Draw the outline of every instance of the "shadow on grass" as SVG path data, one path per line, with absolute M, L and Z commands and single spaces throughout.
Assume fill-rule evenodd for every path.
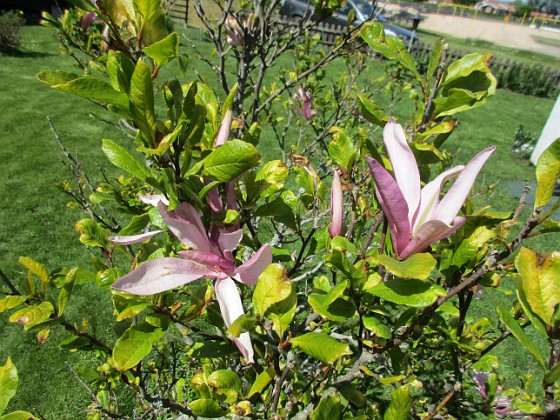
M 41 52 L 20 50 L 16 50 L 4 51 L 0 51 L 0 57 L 6 57 L 27 58 L 42 58 L 51 57 L 57 55 L 57 54 Z

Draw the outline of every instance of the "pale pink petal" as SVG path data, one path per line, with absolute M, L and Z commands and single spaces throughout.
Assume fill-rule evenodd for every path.
M 235 179 L 234 181 L 226 183 L 225 188 L 224 186 L 226 197 L 227 205 L 228 209 L 235 210 L 237 211 L 239 208 L 235 194 Z
M 422 189 L 419 210 L 414 220 L 412 231 L 413 236 L 421 225 L 427 221 L 432 219 L 437 209 L 441 189 L 445 183 L 451 178 L 459 174 L 465 167 L 461 165 L 450 169 L 444 172 L 430 182 Z
M 338 170 L 335 170 L 332 182 L 331 191 L 331 218 L 332 218 L 329 232 L 331 237 L 339 236 L 342 232 L 343 220 L 343 196 L 342 189 L 339 172 Z
M 229 277 L 215 282 L 215 293 L 225 325 L 229 328 L 238 317 L 244 314 L 244 311 L 240 296 L 234 281 Z M 253 363 L 253 350 L 249 333 L 242 333 L 239 338 L 233 340 L 244 357 L 246 358 L 249 363 Z
M 494 151 L 496 147 L 490 147 L 477 154 L 465 167 L 445 196 L 443 198 L 438 206 L 433 218 L 444 222 L 450 224 L 458 213 L 467 197 L 472 187 L 479 172 L 486 161 Z
M 167 211 L 167 206 L 160 202 L 158 206 L 161 215 L 165 223 L 173 234 L 178 238 L 180 242 L 194 249 L 205 252 L 211 252 L 214 250 L 210 242 L 197 211 L 188 203 L 182 203 L 173 211 Z
M 110 288 L 137 295 L 150 295 L 158 293 L 178 287 L 203 277 L 215 277 L 215 271 L 208 268 L 183 259 L 175 258 L 159 258 L 149 261 L 139 266 L 134 270 L 117 280 Z
M 385 125 L 383 132 L 383 138 L 391 163 L 397 184 L 408 205 L 408 220 L 411 225 L 418 208 L 420 201 L 420 177 L 416 160 L 414 155 L 407 142 L 405 133 L 401 125 L 397 124 L 392 120 Z
M 236 250 L 243 236 L 243 229 L 239 229 L 231 232 L 221 230 L 218 239 L 218 243 L 221 250 L 223 254 L 226 259 L 233 260 L 232 251 Z
M 401 259 L 406 259 L 411 255 L 423 251 L 432 243 L 448 237 L 455 232 L 465 223 L 466 219 L 457 216 L 454 221 L 454 225 L 450 226 L 445 223 L 438 220 L 430 220 L 421 226 L 417 233 L 403 251 L 399 254 L 398 254 Z
M 233 116 L 231 109 L 228 109 L 225 114 L 223 119 L 215 141 L 215 147 L 223 146 L 228 139 L 230 134 Z
M 265 269 L 269 265 L 272 263 L 272 252 L 269 244 L 265 244 L 250 258 L 235 270 L 236 275 L 235 278 L 240 282 L 246 284 L 256 284 L 259 276 Z
M 376 195 L 386 217 L 388 221 L 395 250 L 398 255 L 403 251 L 410 241 L 411 230 L 408 218 L 409 211 L 406 201 L 395 180 L 391 175 L 381 164 L 371 157 L 366 156 L 374 182 L 376 190 Z
M 181 257 L 193 262 L 207 266 L 215 270 L 222 269 L 225 271 L 232 272 L 236 269 L 233 263 L 216 254 L 212 253 L 208 253 L 199 251 L 193 251 L 185 250 L 177 252 Z
M 142 242 L 164 231 L 162 230 L 158 230 L 141 234 L 125 236 L 111 236 L 107 239 L 111 242 L 117 245 L 128 245 L 137 243 Z
M 140 199 L 143 203 L 151 205 L 154 207 L 157 207 L 159 202 L 161 201 L 164 205 L 168 206 L 169 205 L 169 201 L 163 195 L 159 194 L 157 195 L 148 195 L 140 196 Z

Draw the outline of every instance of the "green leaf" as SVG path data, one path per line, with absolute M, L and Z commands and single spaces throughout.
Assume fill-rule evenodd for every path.
M 297 230 L 297 221 L 293 209 L 290 205 L 289 199 L 296 198 L 292 191 L 286 191 L 281 196 L 268 203 L 259 206 L 255 211 L 255 217 L 272 217 L 275 221 L 283 224 L 293 230 Z
M 437 262 L 431 254 L 427 253 L 421 253 L 417 254 L 414 254 L 405 260 L 401 261 L 396 260 L 389 256 L 384 254 L 378 255 L 379 261 L 392 274 L 401 278 L 424 280 L 428 278 L 430 274 L 434 269 Z
M 126 94 L 114 89 L 110 84 L 103 80 L 92 76 L 83 76 L 70 80 L 66 78 L 70 76 L 70 73 L 64 72 L 42 72 L 38 74 L 38 78 L 52 87 L 56 89 L 82 97 L 109 105 L 114 105 L 128 110 L 128 98 Z
M 261 393 L 275 377 L 275 373 L 274 368 L 269 367 L 259 374 L 253 383 L 246 398 L 251 398 L 254 394 Z
M 16 311 L 9 316 L 9 321 L 21 325 L 25 325 L 25 330 L 29 330 L 32 326 L 43 322 L 49 319 L 49 317 L 54 313 L 54 308 L 52 304 L 48 301 L 44 301 L 39 304 L 27 306 Z
M 425 307 L 430 305 L 435 302 L 438 296 L 446 296 L 446 291 L 442 287 L 426 281 L 416 280 L 404 280 L 395 278 L 367 290 L 368 293 L 393 303 L 415 307 Z
M 158 67 L 161 67 L 173 59 L 176 58 L 179 44 L 178 41 L 177 33 L 173 32 L 167 36 L 163 39 L 149 46 L 144 48 L 144 53 L 148 56 L 153 59 Z
M 150 221 L 149 214 L 145 213 L 145 214 L 133 216 L 128 224 L 122 229 L 118 233 L 119 236 L 124 235 L 128 235 L 135 234 L 140 232 L 147 226 Z
M 118 339 L 113 349 L 113 360 L 116 368 L 120 371 L 125 371 L 134 367 L 145 357 L 151 352 L 153 344 L 165 334 L 161 329 L 155 329 L 149 324 L 144 323 L 142 324 L 134 325 L 127 329 L 123 335 Z
M 20 411 L 18 410 L 5 415 L 0 417 L 0 420 L 38 420 L 38 418 L 26 411 Z
M 119 168 L 144 181 L 152 175 L 150 171 L 145 164 L 127 150 L 112 140 L 104 139 L 102 142 L 102 149 L 110 162 Z
M 224 414 L 224 412 L 217 401 L 212 399 L 199 399 L 189 403 L 189 406 L 194 416 L 204 417 L 209 418 L 213 418 L 222 417 Z
M 143 134 L 147 142 L 148 146 L 154 147 L 156 121 L 154 107 L 154 98 L 153 85 L 151 76 L 151 72 L 147 64 L 140 60 L 137 63 L 131 79 L 129 98 L 130 104 L 130 111 L 136 125 Z
M 545 324 L 551 325 L 556 308 L 560 303 L 560 251 L 556 251 L 545 255 L 540 255 L 523 246 L 515 260 L 515 266 L 520 276 L 520 282 L 523 293 L 532 311 L 542 319 Z
M 518 301 L 524 313 L 531 322 L 534 328 L 544 336 L 548 340 L 548 334 L 546 330 L 546 325 L 541 318 L 534 313 L 531 308 L 523 291 L 521 281 L 517 281 L 516 293 Z
M 391 393 L 391 401 L 388 408 L 384 414 L 384 420 L 408 420 L 411 412 L 411 400 L 410 395 L 409 384 L 402 386 Z
M 283 300 L 275 303 L 268 308 L 266 312 L 266 317 L 273 322 L 272 328 L 278 335 L 281 339 L 288 329 L 295 315 L 297 304 L 297 295 L 295 289 L 292 287 L 291 293 Z
M 286 179 L 289 173 L 287 166 L 281 160 L 275 160 L 266 162 L 256 175 L 255 179 L 255 183 L 258 187 L 253 189 L 251 196 L 255 196 L 256 199 L 259 196 L 264 198 L 270 196 L 283 188 Z
M 363 321 L 364 327 L 375 334 L 375 335 L 385 339 L 390 339 L 392 336 L 390 328 L 384 324 L 377 318 L 373 316 L 364 316 Z
M 430 80 L 435 74 L 440 64 L 445 44 L 444 39 L 440 38 L 433 44 L 429 60 L 428 65 L 426 76 L 426 81 L 430 82 Z
M 362 94 L 359 94 L 358 97 L 359 103 L 358 103 L 360 114 L 368 121 L 383 128 L 390 118 L 386 115 L 386 110 L 372 100 L 368 98 Z
M 264 317 L 268 309 L 274 304 L 288 298 L 292 291 L 292 285 L 287 276 L 287 273 L 284 267 L 280 264 L 271 264 L 260 274 L 252 299 L 256 314 L 261 317 Z
M 196 94 L 195 99 L 197 104 L 203 105 L 206 110 L 206 115 L 208 119 L 212 125 L 216 130 L 216 135 L 219 128 L 219 124 L 221 123 L 221 119 L 218 114 L 219 110 L 219 101 L 217 96 L 213 89 L 209 86 L 201 82 L 197 82 L 196 87 Z
M 312 332 L 299 336 L 295 337 L 290 340 L 293 346 L 300 348 L 304 353 L 325 363 L 331 364 L 346 355 L 351 355 L 352 353 L 348 344 L 344 344 L 325 334 Z
M 79 239 L 81 243 L 87 246 L 92 247 L 98 247 L 106 249 L 110 248 L 109 247 L 109 243 L 107 239 L 110 234 L 108 230 L 104 228 L 98 223 L 91 219 L 82 219 L 76 223 L 75 228 L 80 235 Z
M 543 382 L 548 385 L 553 385 L 560 377 L 560 362 L 559 362 L 551 369 L 546 373 Z
M 42 292 L 46 293 L 47 290 L 51 283 L 51 279 L 48 272 L 43 264 L 37 262 L 31 258 L 27 257 L 20 257 L 18 262 L 26 268 L 32 274 L 38 277 L 40 281 L 41 285 Z
M 230 334 L 235 337 L 239 337 L 243 332 L 248 332 L 254 330 L 256 326 L 256 318 L 251 316 L 247 314 L 243 314 L 236 318 L 227 331 L 229 335 Z
M 229 182 L 250 169 L 256 166 L 260 160 L 261 156 L 253 145 L 239 140 L 231 140 L 215 150 L 204 159 L 204 175 L 209 176 L 218 181 L 225 182 Z
M 109 76 L 111 85 L 114 89 L 127 94 L 127 97 L 130 92 L 130 83 L 135 67 L 133 62 L 120 51 L 111 50 L 108 55 L 107 62 L 107 72 Z
M 222 370 L 216 370 L 209 375 L 207 379 L 207 384 L 212 388 L 213 392 L 219 395 L 225 395 L 226 397 L 225 402 L 231 404 L 237 400 L 242 391 L 242 385 L 241 380 L 238 374 L 231 370 L 224 369 Z
M 329 132 L 332 136 L 332 140 L 328 146 L 329 155 L 333 160 L 333 161 L 349 172 L 355 160 L 355 147 L 350 137 L 342 127 L 331 127 Z
M 513 317 L 510 312 L 502 307 L 498 306 L 497 309 L 498 314 L 501 321 L 530 354 L 536 359 L 544 370 L 546 370 L 545 362 L 543 357 L 535 343 L 529 338 L 517 322 Z
M 66 307 L 72 292 L 73 287 L 76 279 L 77 268 L 72 269 L 66 274 L 64 282 L 60 290 L 58 298 L 58 318 L 62 315 Z
M 310 417 L 311 420 L 327 420 L 325 419 L 333 420 L 342 419 L 345 408 L 340 399 L 340 398 L 337 392 L 326 397 L 322 398 L 316 408 L 311 412 Z
M 535 201 L 535 208 L 547 205 L 551 199 L 558 180 L 560 177 L 560 138 L 558 138 L 540 155 L 536 168 L 537 187 Z
M 17 370 L 15 366 L 11 361 L 12 360 L 8 357 L 4 366 L 0 367 L 0 415 L 4 412 L 9 402 L 13 397 L 16 393 L 18 385 L 18 379 Z
M 22 304 L 27 300 L 28 296 L 20 295 L 22 296 L 8 296 L 2 299 L 0 299 L 0 313 L 2 313 L 6 311 L 14 308 Z

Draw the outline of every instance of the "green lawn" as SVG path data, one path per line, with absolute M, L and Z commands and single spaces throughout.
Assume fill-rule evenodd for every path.
M 42 69 L 73 69 L 69 58 L 58 54 L 58 46 L 51 32 L 41 27 L 26 27 L 23 32 L 23 52 L 19 56 L 0 56 L 0 76 L 3 86 L 0 102 L 2 113 L 0 128 L 0 160 L 2 164 L 0 191 L 0 269 L 15 282 L 21 282 L 23 271 L 17 264 L 18 256 L 25 255 L 46 263 L 50 269 L 65 265 L 87 265 L 90 258 L 74 231 L 75 222 L 86 215 L 67 207 L 68 198 L 54 186 L 69 176 L 61 163 L 61 154 L 45 118 L 50 117 L 62 139 L 73 153 L 77 153 L 84 166 L 96 178 L 98 164 L 110 173 L 111 169 L 100 150 L 101 138 L 120 139 L 119 131 L 93 117 L 92 112 L 105 116 L 100 108 L 84 100 L 47 88 L 34 77 Z M 466 163 L 478 150 L 494 144 L 499 148 L 481 174 L 487 184 L 496 184 L 495 193 L 489 203 L 502 210 L 515 208 L 517 191 L 525 180 L 533 181 L 533 170 L 527 162 L 518 159 L 509 151 L 517 125 L 523 124 L 527 131 L 539 134 L 553 105 L 553 100 L 530 97 L 501 90 L 485 106 L 461 116 L 459 127 L 448 143 L 450 150 L 457 152 L 457 163 Z M 9 354 L 20 371 L 20 391 L 8 410 L 27 409 L 48 419 L 85 418 L 83 409 L 90 400 L 88 393 L 74 378 L 69 369 L 70 365 L 91 363 L 90 355 L 58 352 L 56 343 L 63 334 L 57 333 L 41 348 L 32 334 L 22 335 L 20 327 L 9 325 L 4 314 L 0 319 L 0 364 Z M 115 335 L 102 320 L 111 316 L 108 296 L 94 288 L 84 287 L 83 292 L 74 295 L 70 315 L 73 322 L 80 323 L 79 313 L 98 313 L 101 307 L 107 312 L 100 315 L 101 321 L 97 328 L 107 341 L 114 340 Z M 276 145 L 268 143 L 264 135 L 260 148 L 267 149 L 267 156 L 274 152 Z M 551 240 L 538 242 L 540 249 L 550 249 L 556 244 Z M 405 115 L 410 111 L 405 107 L 405 111 L 395 109 L 396 114 Z M 507 369 L 515 368 L 513 358 Z M 376 68 L 382 66 L 376 62 L 371 65 Z M 523 353 L 523 360 L 530 358 Z

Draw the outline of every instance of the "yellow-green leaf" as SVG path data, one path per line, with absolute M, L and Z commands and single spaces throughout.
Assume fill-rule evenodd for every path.
M 54 311 L 53 305 L 50 302 L 46 301 L 37 305 L 27 306 L 11 314 L 8 321 L 15 323 L 25 326 L 26 330 L 36 324 L 46 321 Z
M 410 396 L 409 385 L 407 384 L 397 389 L 391 393 L 391 401 L 387 410 L 384 414 L 384 420 L 408 420 L 410 416 L 411 410 L 411 400 Z
M 153 344 L 164 335 L 164 331 L 145 323 L 133 326 L 126 330 L 124 334 L 118 339 L 113 349 L 113 360 L 116 368 L 121 371 L 127 370 L 135 366 L 145 357 L 150 353 Z
M 15 366 L 11 361 L 12 360 L 8 357 L 6 362 L 4 366 L 0 367 L 0 415 L 3 413 L 9 402 L 16 392 L 18 384 L 18 379 L 17 370 Z
M 275 372 L 272 367 L 268 367 L 268 368 L 259 374 L 252 385 L 250 390 L 246 398 L 251 398 L 254 394 L 262 392 L 274 378 Z
M 344 344 L 325 334 L 312 332 L 291 339 L 290 341 L 293 346 L 301 348 L 301 350 L 309 356 L 317 359 L 325 363 L 331 364 L 346 355 L 351 355 L 352 353 L 348 344 Z
M 414 254 L 405 260 L 403 261 L 398 261 L 385 254 L 379 255 L 379 262 L 384 265 L 387 270 L 392 274 L 398 277 L 423 280 L 427 279 L 437 263 L 435 259 L 430 253 L 422 253 L 420 254 Z
M 550 325 L 555 311 L 556 306 L 560 304 L 560 252 L 557 251 L 547 254 L 540 255 L 527 248 L 523 247 L 519 253 L 515 260 L 515 265 L 520 277 L 521 288 L 526 299 L 529 304 L 532 311 L 542 319 L 545 323 Z
M 28 269 L 30 273 L 34 274 L 39 278 L 41 285 L 44 294 L 47 290 L 51 280 L 49 274 L 44 265 L 28 257 L 20 257 L 18 261 L 22 265 Z
M 6 298 L 0 299 L 0 313 L 1 313 L 16 307 L 22 304 L 26 301 L 27 297 L 28 296 L 7 296 Z
M 537 187 L 535 201 L 535 208 L 538 207 L 545 206 L 550 200 L 557 182 L 560 177 L 560 138 L 558 138 L 541 154 L 536 167 L 536 176 L 538 185 Z
M 283 266 L 279 264 L 270 264 L 259 277 L 253 296 L 253 304 L 255 308 L 255 313 L 260 316 L 264 316 L 267 310 L 274 304 L 288 298 L 292 290 L 292 285 L 287 276 L 287 272 Z

